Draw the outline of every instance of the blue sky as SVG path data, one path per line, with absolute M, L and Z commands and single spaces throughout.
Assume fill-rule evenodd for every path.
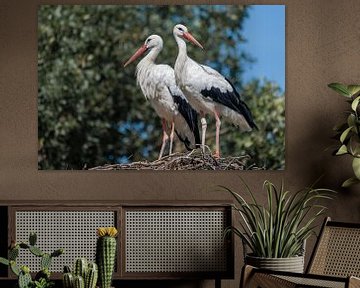
M 253 78 L 265 78 L 278 84 L 284 92 L 285 90 L 285 5 L 251 5 L 249 11 L 249 16 L 244 22 L 243 34 L 247 42 L 241 47 L 257 60 L 245 70 L 243 77 L 246 83 Z

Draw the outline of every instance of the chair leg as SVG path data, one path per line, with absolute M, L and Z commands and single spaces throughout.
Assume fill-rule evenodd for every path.
M 239 288 L 245 288 L 249 285 L 254 269 L 255 268 L 249 265 L 244 265 L 244 268 L 243 266 L 241 276 Z
M 215 281 L 215 288 L 221 288 L 221 279 L 220 278 L 216 278 Z

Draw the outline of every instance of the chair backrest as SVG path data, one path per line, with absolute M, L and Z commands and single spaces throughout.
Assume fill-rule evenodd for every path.
M 360 277 L 360 223 L 353 223 L 333 222 L 330 218 L 326 218 L 322 228 L 312 256 L 311 257 L 307 271 L 307 273 L 322 275 L 337 276 L 353 276 Z

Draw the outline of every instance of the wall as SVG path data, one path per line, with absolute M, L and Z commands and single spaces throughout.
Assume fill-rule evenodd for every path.
M 360 3 L 356 0 L 255 1 L 241 1 L 245 4 L 286 4 L 286 58 L 286 171 L 238 172 L 140 172 L 127 172 L 37 171 L 37 7 L 43 1 L 34 0 L 20 1 L 0 0 L 0 174 L 0 200 L 50 200 L 55 199 L 76 200 L 94 200 L 98 199 L 113 200 L 210 200 L 229 199 L 227 195 L 215 191 L 211 186 L 221 184 L 234 188 L 239 186 L 238 174 L 242 176 L 251 187 L 258 191 L 257 196 L 263 201 L 265 197 L 261 190 L 262 183 L 266 178 L 278 183 L 283 179 L 289 189 L 295 190 L 310 184 L 321 175 L 324 174 L 320 184 L 325 187 L 333 188 L 339 191 L 337 200 L 332 202 L 328 214 L 337 220 L 360 222 L 360 197 L 359 186 L 345 191 L 339 188 L 341 183 L 351 172 L 350 162 L 343 158 L 334 158 L 326 148 L 335 143 L 331 140 L 333 126 L 342 119 L 344 110 L 346 106 L 342 97 L 338 96 L 327 88 L 327 84 L 331 82 L 360 83 L 360 22 L 356 20 L 360 12 Z M 62 4 L 69 3 L 125 3 L 118 1 L 61 1 Z M 225 281 L 225 287 L 237 287 L 239 279 L 238 272 L 235 281 Z M 241 253 L 237 252 L 236 270 L 241 270 Z M 129 1 L 128 3 L 143 3 L 143 1 Z M 213 286 L 209 281 L 202 286 Z M 57 5 L 58 1 L 45 1 Z M 236 4 L 236 1 L 222 3 Z M 216 3 L 210 1 L 197 3 Z M 308 250 L 312 250 L 310 241 Z M 183 3 L 196 3 L 187 1 Z

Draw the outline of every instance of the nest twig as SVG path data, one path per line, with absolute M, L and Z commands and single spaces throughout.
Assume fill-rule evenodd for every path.
M 203 153 L 202 149 L 195 149 L 191 151 L 183 153 L 175 153 L 161 158 L 161 159 L 150 162 L 148 160 L 135 162 L 122 164 L 109 164 L 90 168 L 87 170 L 261 170 L 264 168 L 259 168 L 253 163 L 251 163 L 251 157 L 248 155 L 232 157 L 219 158 L 215 158 L 208 152 Z

